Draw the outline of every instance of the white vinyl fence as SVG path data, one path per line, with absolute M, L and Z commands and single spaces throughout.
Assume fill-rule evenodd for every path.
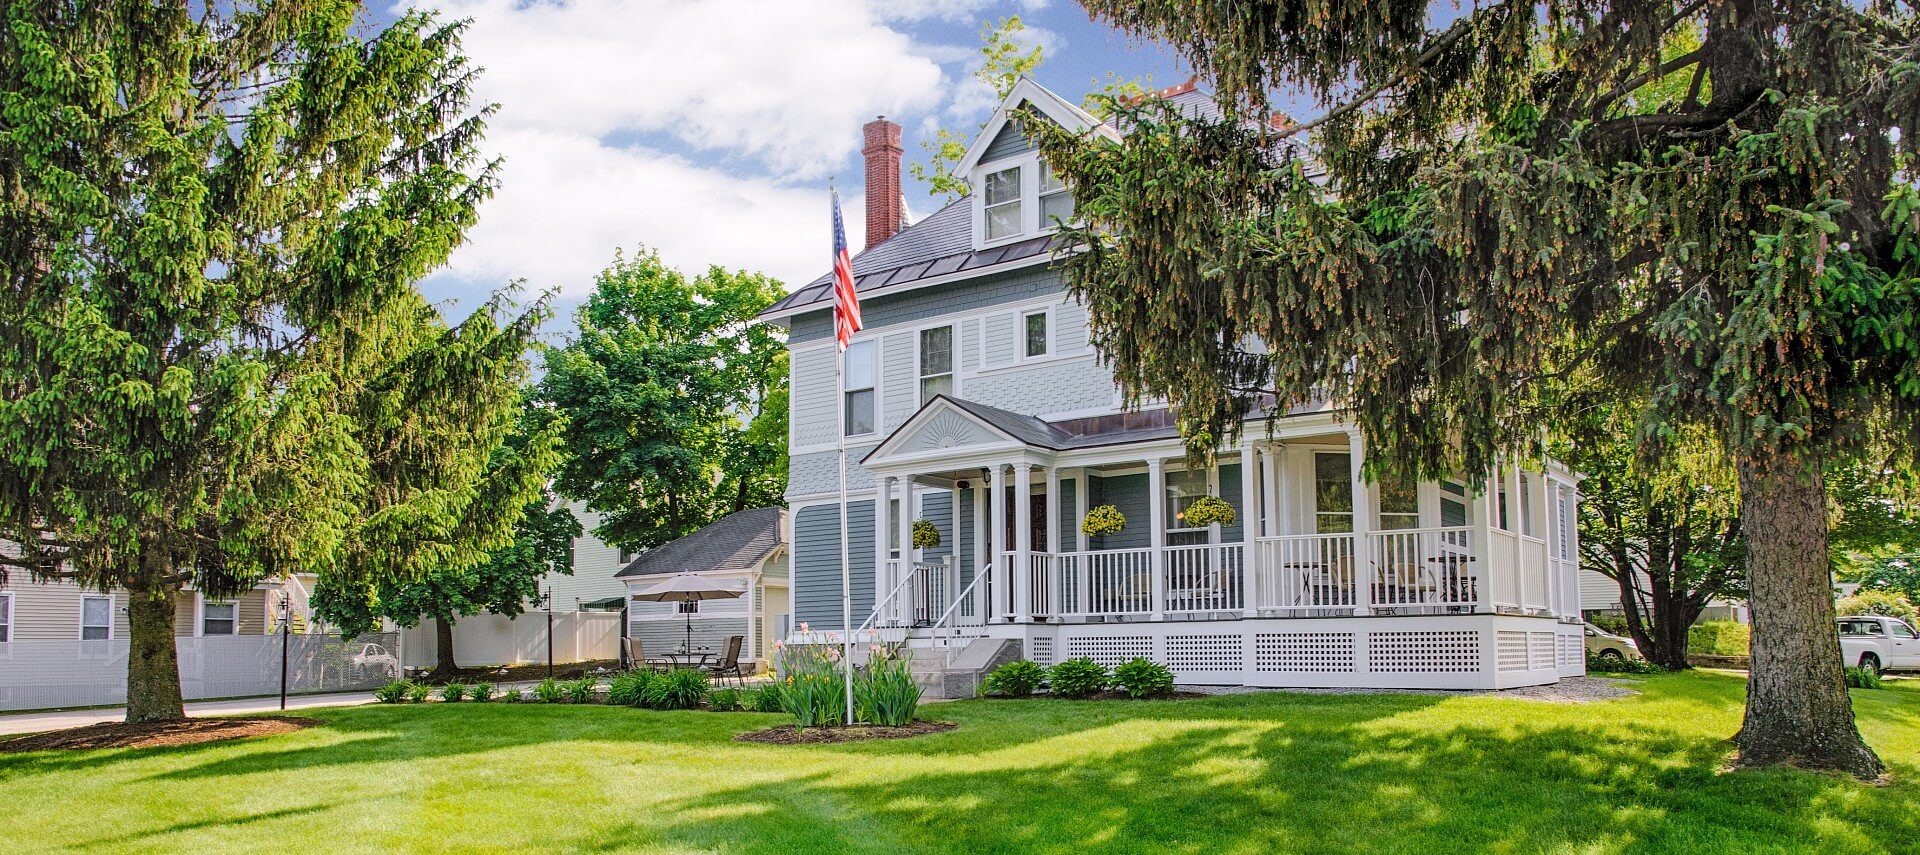
M 543 663 L 548 660 L 546 612 L 533 611 L 512 618 L 492 614 L 461 617 L 453 626 L 455 658 L 461 667 Z M 620 613 L 599 611 L 553 612 L 553 658 L 556 664 L 619 658 Z M 404 631 L 405 667 L 432 667 L 437 661 L 436 628 L 430 619 Z
M 117 639 L 104 641 L 15 641 L 0 645 L 0 710 L 13 710 L 124 704 L 129 641 Z M 183 694 L 187 700 L 278 694 L 281 684 L 282 636 L 175 637 Z M 336 635 L 297 634 L 286 637 L 288 691 L 292 693 L 367 690 L 397 679 L 399 672 L 398 633 L 371 633 L 346 641 Z

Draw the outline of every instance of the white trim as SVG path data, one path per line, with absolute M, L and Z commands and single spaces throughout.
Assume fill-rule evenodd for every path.
M 1055 306 L 1051 304 L 1034 309 L 1019 311 L 1016 327 L 1016 364 L 1030 364 L 1054 358 L 1058 352 L 1054 338 L 1057 329 L 1054 310 Z M 1045 320 L 1044 342 L 1045 350 L 1039 354 L 1028 354 L 1028 334 L 1027 325 L 1030 318 L 1037 315 L 1043 316 Z
M 949 366 L 945 376 L 949 379 L 951 390 L 947 393 L 960 398 L 961 358 L 960 324 L 952 319 L 916 327 L 907 333 L 912 338 L 913 348 L 912 372 L 914 397 L 917 409 L 926 405 L 927 401 L 924 394 L 924 381 L 929 378 L 922 371 L 922 338 L 927 331 L 943 328 L 949 329 Z
M 15 625 L 13 611 L 15 600 L 14 593 L 10 591 L 0 591 L 0 608 L 0 618 L 4 618 L 0 625 L 5 627 L 5 634 L 0 636 L 0 644 L 10 643 L 15 637 Z
M 79 640 L 86 641 L 114 640 L 114 621 L 115 598 L 112 594 L 83 593 L 78 602 L 78 609 L 76 635 Z M 103 599 L 108 602 L 106 627 L 107 633 L 105 639 L 86 639 L 85 632 L 88 627 L 86 620 L 86 604 L 88 600 Z
M 839 353 L 835 363 L 835 369 L 839 379 L 836 404 L 837 413 L 835 428 L 836 434 L 841 440 L 835 443 L 836 450 L 844 445 L 846 440 L 863 440 L 867 438 L 884 436 L 883 428 L 885 420 L 882 390 L 884 375 L 883 357 L 884 347 L 881 334 L 876 333 L 850 339 L 847 350 Z M 846 395 L 854 391 L 869 390 L 873 397 L 873 430 L 859 434 L 847 434 L 847 415 L 844 404 Z M 845 386 L 846 357 L 856 346 L 872 346 L 872 386 L 851 388 Z
M 237 602 L 233 600 L 217 600 L 209 602 L 205 595 L 196 592 L 195 600 L 194 637 L 206 637 L 206 607 L 210 605 L 225 605 L 232 608 L 232 616 L 230 620 L 232 627 L 231 631 L 222 635 L 229 637 L 236 637 L 240 634 Z

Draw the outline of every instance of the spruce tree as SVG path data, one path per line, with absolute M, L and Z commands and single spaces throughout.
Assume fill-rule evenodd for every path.
M 1754 621 L 1753 664 L 1745 721 L 1735 740 L 1744 764 L 1795 763 L 1875 776 L 1883 766 L 1859 737 L 1843 682 L 1829 584 L 1824 466 L 1872 452 L 1909 466 L 1920 429 L 1920 201 L 1913 158 L 1920 143 L 1920 19 L 1909 4 L 1836 0 L 1533 0 L 1450 7 L 1420 0 L 1277 2 L 1082 1 L 1095 17 L 1132 35 L 1168 41 L 1218 90 L 1225 116 L 1184 116 L 1162 104 L 1114 105 L 1129 133 L 1120 144 L 1039 129 L 1050 164 L 1076 191 L 1084 227 L 1069 233 L 1085 250 L 1063 261 L 1070 286 L 1089 303 L 1095 337 L 1131 398 L 1165 397 L 1200 454 L 1254 406 L 1326 392 L 1345 401 L 1383 468 L 1405 475 L 1473 474 L 1537 450 L 1569 380 L 1585 370 L 1647 403 L 1636 434 L 1652 460 L 1677 432 L 1707 430 L 1736 470 Z M 1325 112 L 1307 123 L 1273 113 L 1272 94 L 1286 88 L 1317 99 Z
M 474 71 L 459 51 L 460 26 L 412 13 L 380 28 L 351 0 L 276 0 L 223 4 L 45 1 L 7 4 L 0 12 L 0 532 L 0 564 L 13 573 L 129 592 L 128 721 L 161 721 L 183 716 L 173 633 L 174 600 L 186 586 L 217 596 L 296 570 L 362 584 L 485 559 L 487 550 L 510 541 L 513 523 L 540 486 L 539 466 L 524 458 L 489 467 L 512 423 L 529 340 L 545 314 L 543 301 L 516 315 L 502 296 L 449 327 L 415 286 L 456 247 L 494 183 L 494 167 L 475 156 L 486 110 L 469 103 Z

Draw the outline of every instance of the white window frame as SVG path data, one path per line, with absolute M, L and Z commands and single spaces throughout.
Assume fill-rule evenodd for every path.
M 203 595 L 197 596 L 195 620 L 195 637 L 215 636 L 226 637 L 233 637 L 239 635 L 238 609 L 236 600 L 218 600 L 210 601 Z M 231 617 L 227 619 L 232 625 L 230 631 L 226 633 L 207 633 L 206 628 L 207 616 L 206 611 L 209 606 L 228 606 L 231 610 Z
M 1058 227 L 1044 213 L 1044 202 L 1047 197 L 1064 194 L 1073 199 L 1072 189 L 1059 180 L 1059 186 L 1051 190 L 1045 189 L 1043 180 L 1046 175 L 1052 172 L 1043 157 L 1036 161 L 1037 170 L 1035 204 L 1039 233 L 1051 233 L 1057 231 Z M 1077 215 L 1077 200 L 1075 200 L 1075 213 Z
M 976 190 L 973 194 L 979 201 L 972 205 L 975 248 L 986 249 L 1052 234 L 1058 230 L 1050 221 L 1043 221 L 1040 212 L 1040 176 L 1043 160 L 1038 151 L 1030 151 L 1015 156 L 976 165 L 969 174 L 970 184 Z M 985 181 L 987 176 L 1013 168 L 1020 168 L 1021 229 L 1015 234 L 989 239 L 986 229 Z M 1051 192 L 1073 192 L 1064 187 Z
M 1056 329 L 1053 306 L 1048 305 L 1038 308 L 1019 311 L 1016 329 L 1016 362 L 1031 362 L 1054 358 L 1056 347 L 1055 337 Z M 1029 354 L 1027 348 L 1028 340 L 1027 325 L 1029 318 L 1035 316 L 1044 316 L 1046 325 L 1045 340 L 1046 349 L 1041 354 Z
M 676 601 L 675 606 L 675 616 L 686 615 L 696 615 L 700 614 L 700 600 L 689 600 L 685 601 Z
M 13 640 L 15 626 L 13 616 L 14 597 L 11 591 L 0 591 L 0 627 L 4 627 L 4 631 L 0 631 L 0 644 L 6 644 Z
M 1036 201 L 1028 191 L 1028 186 L 1031 182 L 1037 186 L 1037 177 L 1032 176 L 1028 157 L 1014 160 L 1003 161 L 983 170 L 979 180 L 979 206 L 982 239 L 993 245 L 1021 240 L 1032 235 L 1034 231 L 1028 226 L 1034 218 L 1029 201 Z M 1015 232 L 999 237 L 991 237 L 987 231 L 990 220 L 987 213 L 989 209 L 1000 208 L 1011 205 L 1016 207 L 1018 214 Z M 987 181 L 990 177 L 1017 170 L 1014 198 L 990 204 L 987 197 Z
M 919 406 L 924 406 L 930 398 L 925 394 L 925 381 L 943 376 L 947 378 L 950 396 L 958 397 L 961 359 L 960 325 L 957 321 L 914 328 L 912 333 L 914 344 L 914 366 L 916 399 Z M 923 351 L 922 340 L 927 332 L 944 328 L 948 330 L 949 344 L 949 359 L 948 370 L 943 374 L 927 374 L 922 363 Z
M 850 341 L 847 350 L 836 354 L 837 363 L 836 370 L 840 372 L 839 395 L 836 410 L 838 417 L 836 428 L 844 438 L 870 437 L 879 435 L 884 420 L 880 387 L 883 371 L 879 338 L 875 336 L 861 338 Z M 850 409 L 847 405 L 850 394 L 863 390 L 870 392 L 873 400 L 872 430 L 861 433 L 848 433 Z M 872 385 L 853 388 L 847 387 L 844 379 L 847 373 L 848 356 L 857 348 L 871 348 L 872 358 Z
M 112 641 L 114 636 L 114 598 L 110 595 L 87 594 L 80 597 L 78 605 L 78 625 L 76 630 L 78 638 L 83 641 Z M 104 638 L 98 639 L 86 639 L 86 604 L 91 600 L 105 600 L 107 604 L 106 634 Z

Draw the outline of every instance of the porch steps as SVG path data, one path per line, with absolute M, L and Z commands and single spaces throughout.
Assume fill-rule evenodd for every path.
M 1021 658 L 1023 646 L 1018 639 L 974 638 L 963 647 L 956 649 L 937 647 L 910 647 L 910 668 L 925 697 L 941 699 L 964 699 L 978 696 L 985 675 L 1000 665 Z

